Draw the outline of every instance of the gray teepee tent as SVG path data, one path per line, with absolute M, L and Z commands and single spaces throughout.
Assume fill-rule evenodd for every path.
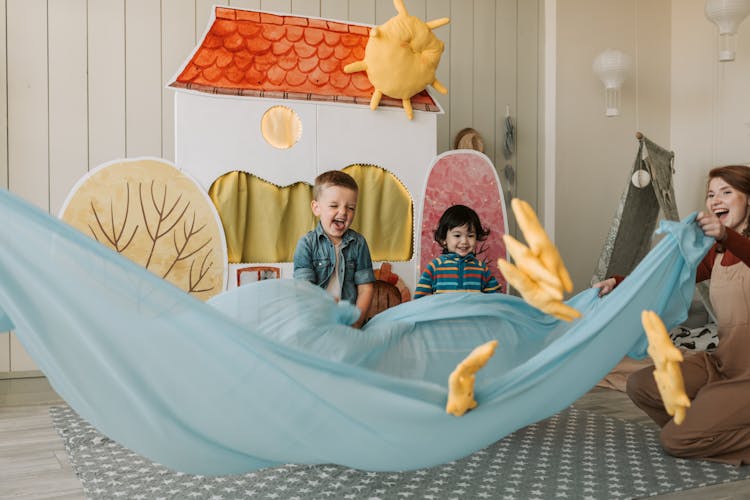
M 627 186 L 623 192 L 591 282 L 599 282 L 610 275 L 628 275 L 652 247 L 652 237 L 661 211 L 666 220 L 679 220 L 672 180 L 674 172 L 674 153 L 659 146 L 637 131 L 636 136 L 639 144 L 632 171 L 628 179 Z M 630 181 L 638 171 L 646 171 L 650 176 L 650 182 L 640 188 Z M 713 316 L 705 285 L 701 284 L 698 289 L 702 300 L 708 311 Z

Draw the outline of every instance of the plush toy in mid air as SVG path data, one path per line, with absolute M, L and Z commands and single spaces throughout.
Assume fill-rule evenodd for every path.
M 434 76 L 445 46 L 431 31 L 450 22 L 448 17 L 426 22 L 408 14 L 403 0 L 394 0 L 394 6 L 398 14 L 382 25 L 372 28 L 365 52 L 364 59 L 347 65 L 343 70 L 347 73 L 366 71 L 369 80 L 375 89 L 370 104 L 371 110 L 377 108 L 383 95 L 402 100 L 404 109 L 409 119 L 414 118 L 410 98 L 431 85 L 444 95 L 448 91 Z
M 527 247 L 508 234 L 503 236 L 509 254 L 514 258 L 515 266 L 504 259 L 498 259 L 498 266 L 508 282 L 517 289 L 526 302 L 540 310 L 566 321 L 570 321 L 581 316 L 580 312 L 562 302 L 564 291 L 571 292 L 573 285 L 569 274 L 556 247 L 549 239 L 530 205 L 517 198 L 512 200 L 511 206 L 519 226 L 529 246 Z
M 648 339 L 649 346 L 647 351 L 654 363 L 655 368 L 653 374 L 666 411 L 673 418 L 676 425 L 680 425 L 684 420 L 686 411 L 691 405 L 688 397 L 685 392 L 684 382 L 679 363 L 683 361 L 683 356 L 679 349 L 672 342 L 662 321 L 655 312 L 644 310 L 641 315 L 642 323 Z
M 477 347 L 462 361 L 457 366 L 449 377 L 449 393 L 445 411 L 456 416 L 461 416 L 467 411 L 476 407 L 477 403 L 474 398 L 474 390 L 475 376 L 476 372 L 482 368 L 493 355 L 498 344 L 498 340 L 493 340 L 481 345 Z

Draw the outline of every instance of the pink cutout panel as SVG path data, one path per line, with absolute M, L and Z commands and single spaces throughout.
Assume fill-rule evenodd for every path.
M 506 248 L 501 236 L 506 233 L 505 210 L 501 190 L 493 164 L 485 155 L 469 150 L 455 150 L 439 156 L 430 171 L 423 199 L 423 205 L 420 252 L 420 274 L 431 260 L 440 254 L 442 250 L 440 246 L 434 239 L 434 233 L 441 215 L 448 207 L 458 204 L 466 205 L 476 211 L 484 227 L 490 230 L 489 238 L 478 244 L 478 248 L 485 248 L 477 257 L 487 262 L 494 276 L 503 287 L 503 291 L 507 289 L 506 281 L 499 271 L 497 265 L 497 258 L 506 258 Z

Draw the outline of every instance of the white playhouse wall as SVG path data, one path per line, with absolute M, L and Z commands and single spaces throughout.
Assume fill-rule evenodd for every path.
M 312 183 L 318 174 L 327 170 L 340 169 L 352 164 L 372 164 L 387 169 L 402 181 L 412 196 L 414 211 L 414 254 L 410 262 L 392 262 L 393 269 L 413 292 L 418 276 L 419 234 L 422 200 L 427 171 L 437 151 L 436 113 L 415 111 L 413 120 L 408 120 L 402 109 L 381 107 L 374 111 L 363 105 L 344 104 L 214 95 L 178 90 L 175 94 L 175 162 L 178 167 L 192 175 L 207 191 L 215 179 L 227 172 L 235 170 L 245 171 L 282 187 L 300 181 Z M 302 137 L 296 145 L 286 150 L 275 149 L 265 141 L 260 130 L 261 119 L 266 110 L 275 105 L 283 105 L 295 111 L 302 121 Z M 281 267 L 283 278 L 292 277 L 292 263 L 244 263 L 248 265 L 271 265 Z M 235 286 L 234 269 L 240 266 L 230 266 L 229 286 Z

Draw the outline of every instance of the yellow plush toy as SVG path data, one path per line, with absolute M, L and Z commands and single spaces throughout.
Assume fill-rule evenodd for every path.
M 690 407 L 690 401 L 685 392 L 684 383 L 679 363 L 683 361 L 682 353 L 674 345 L 670 339 L 665 327 L 658 315 L 652 311 L 642 311 L 642 323 L 648 339 L 649 345 L 647 352 L 654 362 L 655 368 L 653 374 L 666 411 L 669 415 L 674 417 L 675 424 L 679 425 L 684 421 L 686 408 Z
M 519 226 L 529 246 L 524 245 L 510 235 L 502 236 L 509 254 L 514 258 L 515 266 L 504 259 L 498 259 L 498 266 L 509 283 L 518 290 L 522 297 L 532 306 L 565 321 L 570 321 L 581 316 L 580 312 L 562 302 L 564 291 L 570 292 L 573 288 L 572 281 L 556 247 L 549 239 L 530 205 L 519 199 L 512 199 L 511 206 Z
M 474 399 L 474 395 L 475 373 L 483 367 L 494 353 L 498 343 L 497 339 L 476 347 L 463 361 L 460 362 L 449 377 L 449 393 L 445 411 L 456 416 L 461 416 L 467 411 L 476 407 L 477 403 Z
M 373 28 L 370 32 L 370 38 L 366 46 L 364 59 L 347 65 L 343 70 L 347 73 L 366 71 L 369 80 L 375 89 L 370 104 L 371 110 L 377 108 L 383 95 L 402 100 L 404 109 L 409 119 L 413 118 L 413 114 L 410 98 L 430 85 L 443 94 L 448 90 L 434 77 L 445 45 L 431 31 L 450 22 L 448 17 L 426 22 L 409 15 L 402 0 L 394 0 L 394 6 L 398 14 L 382 25 Z

